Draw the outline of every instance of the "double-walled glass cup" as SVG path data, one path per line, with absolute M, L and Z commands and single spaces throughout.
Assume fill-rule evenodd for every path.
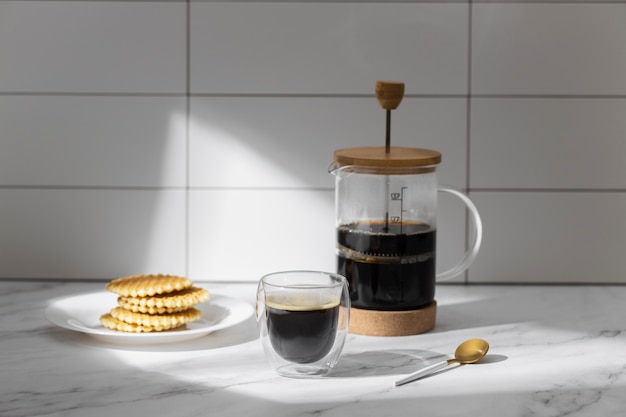
M 330 372 L 339 360 L 348 330 L 350 307 L 350 299 L 347 281 L 343 276 L 337 274 L 317 271 L 285 271 L 265 275 L 258 283 L 256 315 L 260 333 L 260 338 L 268 361 L 278 374 L 289 377 L 303 378 L 324 376 Z

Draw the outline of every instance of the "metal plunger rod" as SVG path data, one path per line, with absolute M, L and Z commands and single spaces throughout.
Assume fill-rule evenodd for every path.
M 386 132 L 385 149 L 385 153 L 389 154 L 390 153 L 391 141 L 391 136 L 390 132 L 391 128 L 391 110 L 387 108 L 386 113 Z
M 386 154 L 390 154 L 391 150 L 391 137 L 390 133 L 391 129 L 391 110 L 396 109 L 402 100 L 404 95 L 404 83 L 391 81 L 377 81 L 375 90 L 377 99 L 381 107 L 386 110 L 386 128 L 385 151 Z M 389 178 L 387 175 L 386 180 L 385 194 L 386 208 L 384 223 L 385 221 L 384 231 L 389 232 Z

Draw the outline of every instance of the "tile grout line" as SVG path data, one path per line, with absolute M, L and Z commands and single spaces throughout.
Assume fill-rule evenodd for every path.
M 185 99 L 186 103 L 185 140 L 186 145 L 185 150 L 185 191 L 184 195 L 185 203 L 184 236 L 185 240 L 184 247 L 184 270 L 185 276 L 189 276 L 190 248 L 190 135 L 191 113 L 191 101 L 190 90 L 191 70 L 190 66 L 191 54 L 190 44 L 191 36 L 190 32 L 191 6 L 191 0 L 186 0 L 185 18 L 186 30 L 185 48 L 186 48 L 185 56 L 186 62 L 185 86 L 186 90 Z
M 282 191 L 300 191 L 321 192 L 334 191 L 333 187 L 310 186 L 306 187 L 292 187 L 254 186 L 189 186 L 185 185 L 179 186 L 152 186 L 130 185 L 126 186 L 106 185 L 43 185 L 21 184 L 0 184 L 0 190 L 77 190 L 96 191 L 100 190 L 115 191 L 166 191 L 170 190 L 193 191 Z M 626 188 L 571 188 L 566 187 L 556 188 L 542 188 L 522 187 L 518 188 L 496 187 L 475 187 L 470 191 L 484 193 L 561 193 L 565 194 L 572 193 L 583 193 L 587 194 L 600 193 L 609 193 L 622 194 L 626 193 Z
M 472 0 L 469 0 L 468 7 L 468 15 L 467 64 L 467 86 L 466 109 L 466 171 L 465 186 L 467 195 L 470 196 L 470 169 L 471 137 L 471 114 L 472 92 L 472 48 L 473 14 L 472 16 L 473 6 Z M 469 223 L 470 217 L 467 209 L 464 211 L 465 215 L 465 247 L 466 253 L 469 248 L 469 238 L 470 230 Z M 464 284 L 470 284 L 469 268 L 464 273 Z
M 491 5 L 514 4 L 564 4 L 568 5 L 587 4 L 621 4 L 626 2 L 626 0 L 474 0 L 474 4 Z M 412 4 L 467 4 L 473 0 L 398 0 L 387 3 Z M 149 4 L 152 3 L 181 3 L 181 0 L 135 0 L 136 2 Z M 380 3 L 380 0 L 343 0 L 344 3 Z M 328 3 L 333 3 L 337 0 L 308 0 L 304 3 L 317 3 L 321 4 Z M 285 4 L 294 3 L 302 3 L 302 1 L 294 0 L 278 0 L 274 3 L 281 3 Z M 224 0 L 190 0 L 200 3 L 209 3 L 224 2 Z M 68 0 L 79 3 L 101 2 L 103 0 Z M 35 3 L 49 1 L 47 0 L 22 0 L 20 1 Z M 250 0 L 230 0 L 231 3 L 240 3 L 251 2 Z M 113 3 L 123 3 L 129 0 L 108 0 Z M 268 0 L 266 1 L 251 1 L 258 3 L 271 3 L 272 1 Z
M 618 194 L 626 193 L 626 188 L 569 188 L 565 187 L 557 188 L 541 188 L 523 187 L 517 188 L 495 187 L 477 187 L 472 189 L 474 192 L 493 193 L 563 193 L 620 193 Z
M 188 85 L 185 92 L 178 93 L 158 92 L 149 93 L 141 92 L 100 92 L 96 91 L 90 92 L 46 91 L 37 92 L 21 91 L 0 91 L 0 97 L 27 97 L 31 96 L 54 97 L 136 97 L 157 98 L 161 97 L 208 98 L 289 98 L 372 98 L 375 94 L 365 93 L 335 93 L 331 94 L 297 93 L 192 93 Z M 551 99 L 556 100 L 589 99 L 609 100 L 614 99 L 621 100 L 626 99 L 626 94 L 554 94 L 548 93 L 544 94 L 532 93 L 523 94 L 515 93 L 480 93 L 476 94 L 460 93 L 456 94 L 434 93 L 405 94 L 404 98 L 427 99 L 464 99 L 468 97 L 475 99 Z M 191 73 L 189 68 L 186 73 Z

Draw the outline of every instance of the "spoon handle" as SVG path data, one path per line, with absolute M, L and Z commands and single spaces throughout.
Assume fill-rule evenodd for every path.
M 395 382 L 395 386 L 399 386 L 416 380 L 422 378 L 435 372 L 447 366 L 449 362 L 445 360 L 428 366 L 407 376 L 404 378 Z

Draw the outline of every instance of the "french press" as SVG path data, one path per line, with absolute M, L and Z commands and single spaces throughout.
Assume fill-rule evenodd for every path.
M 436 312 L 435 289 L 436 282 L 454 277 L 466 270 L 476 257 L 482 238 L 482 223 L 477 209 L 468 196 L 454 189 L 437 185 L 436 169 L 442 158 L 440 152 L 427 149 L 390 146 L 390 111 L 397 108 L 404 96 L 404 83 L 379 81 L 376 86 L 376 95 L 380 105 L 387 113 L 386 142 L 384 147 L 356 147 L 336 150 L 329 171 L 335 175 L 335 199 L 337 272 L 348 279 L 352 308 L 349 331 L 353 333 L 370 335 L 393 336 L 425 333 L 434 328 Z M 474 240 L 460 262 L 450 270 L 436 274 L 437 195 L 439 191 L 450 193 L 460 198 L 469 209 L 474 225 Z

